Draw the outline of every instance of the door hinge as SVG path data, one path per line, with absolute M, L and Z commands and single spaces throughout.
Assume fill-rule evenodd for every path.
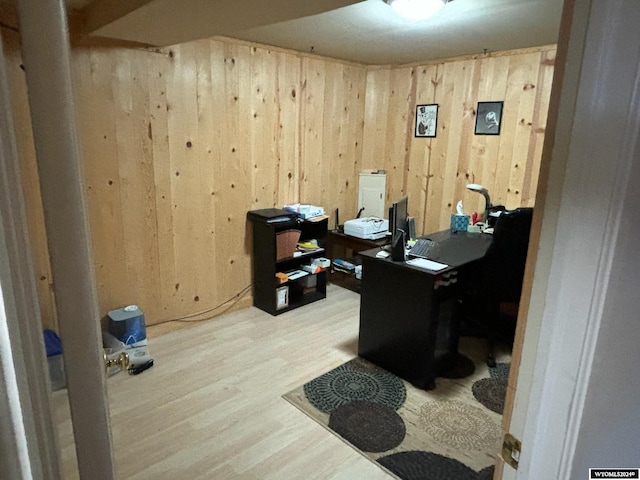
M 502 457 L 506 463 L 515 469 L 517 469 L 521 452 L 521 443 L 519 440 L 509 433 L 505 433 L 502 449 Z

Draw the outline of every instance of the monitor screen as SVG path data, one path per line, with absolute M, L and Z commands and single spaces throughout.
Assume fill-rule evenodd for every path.
M 400 230 L 405 234 L 405 238 L 408 238 L 408 197 L 404 196 L 393 204 L 390 210 L 389 227 L 392 234 L 392 244 L 395 243 Z

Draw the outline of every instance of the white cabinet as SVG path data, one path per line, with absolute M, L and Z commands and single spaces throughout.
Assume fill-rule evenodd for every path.
M 386 177 L 385 173 L 360 173 L 359 178 L 358 201 L 358 211 L 364 207 L 363 211 L 361 217 L 373 217 L 386 218 L 387 214 L 384 210 L 385 199 Z

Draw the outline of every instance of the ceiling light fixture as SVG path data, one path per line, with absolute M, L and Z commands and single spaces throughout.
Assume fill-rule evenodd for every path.
M 445 4 L 447 0 L 383 0 L 387 3 L 395 10 L 397 14 L 404 18 L 414 20 L 423 20 L 436 14 Z

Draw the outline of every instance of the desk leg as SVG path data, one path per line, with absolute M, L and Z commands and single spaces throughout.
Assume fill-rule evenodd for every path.
M 463 378 L 471 374 L 475 371 L 475 366 L 469 358 L 459 353 L 458 348 L 460 333 L 460 317 L 457 311 L 457 301 L 455 291 L 447 293 L 447 298 L 440 301 L 440 309 L 438 335 L 436 351 L 436 360 L 438 376 L 446 378 Z

